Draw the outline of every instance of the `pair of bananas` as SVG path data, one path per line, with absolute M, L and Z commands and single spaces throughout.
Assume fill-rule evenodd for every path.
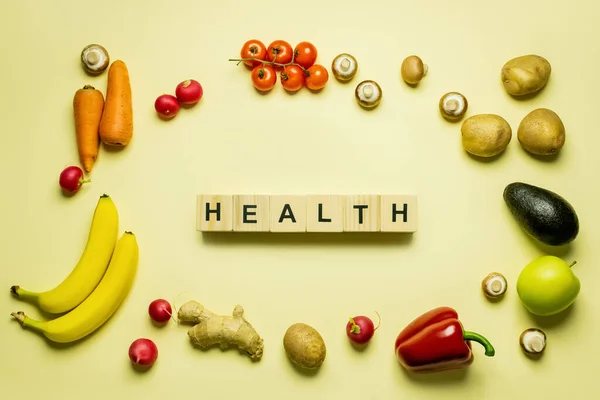
M 10 314 L 24 326 L 40 332 L 53 342 L 68 343 L 81 339 L 98 329 L 112 316 L 124 300 L 132 287 L 137 271 L 139 250 L 136 237 L 132 232 L 126 231 L 118 238 L 118 227 L 119 221 L 117 209 L 110 196 L 103 194 L 99 199 L 94 212 L 86 246 L 78 263 L 67 277 L 56 288 L 43 292 L 32 292 L 17 286 L 12 286 L 11 291 L 17 298 L 32 302 L 41 310 L 50 314 L 62 314 L 54 319 L 43 321 L 31 318 L 21 311 Z

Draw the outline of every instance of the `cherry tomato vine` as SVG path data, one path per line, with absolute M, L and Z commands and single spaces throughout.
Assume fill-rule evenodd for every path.
M 329 73 L 323 65 L 316 63 L 318 52 L 316 48 L 312 43 L 305 41 L 298 43 L 293 49 L 289 42 L 282 40 L 276 40 L 266 46 L 260 40 L 252 39 L 244 43 L 240 51 L 240 58 L 228 59 L 238 64 L 243 63 L 251 69 L 251 80 L 254 87 L 261 92 L 267 92 L 274 88 L 277 82 L 277 74 L 279 70 L 279 79 L 286 92 L 296 92 L 304 86 L 313 91 L 319 91 L 325 87 L 329 78 Z

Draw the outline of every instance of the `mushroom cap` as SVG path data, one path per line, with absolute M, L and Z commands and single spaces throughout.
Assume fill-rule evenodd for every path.
M 468 108 L 468 102 L 465 96 L 460 93 L 456 92 L 448 92 L 441 97 L 439 103 L 439 110 L 442 116 L 446 119 L 452 121 L 457 121 L 463 118 Z
M 500 273 L 496 272 L 492 272 L 487 275 L 482 281 L 482 289 L 487 298 L 498 298 L 504 295 L 506 291 L 508 286 L 506 278 Z
M 369 80 L 365 80 L 358 84 L 355 90 L 355 97 L 357 101 L 362 107 L 369 108 L 373 108 L 379 105 L 382 97 L 382 92 L 381 88 L 375 81 Z
M 98 44 L 89 44 L 83 48 L 80 57 L 81 63 L 83 67 L 86 72 L 93 75 L 97 75 L 103 72 L 108 67 L 110 62 L 110 58 L 107 50 L 102 46 Z
M 347 53 L 341 53 L 333 59 L 332 64 L 332 72 L 335 78 L 341 81 L 349 81 L 353 79 L 357 72 L 358 64 L 355 58 L 351 55 Z
M 520 336 L 519 340 L 522 350 L 528 354 L 537 354 L 541 353 L 545 350 L 546 344 L 546 334 L 542 330 L 535 328 L 530 328 L 523 331 Z
M 427 65 L 424 64 L 421 58 L 415 55 L 411 55 L 404 59 L 401 65 L 401 75 L 404 81 L 409 84 L 414 85 L 420 82 L 427 72 Z

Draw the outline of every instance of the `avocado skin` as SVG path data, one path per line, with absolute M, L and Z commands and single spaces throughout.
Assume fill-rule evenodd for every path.
M 549 190 L 522 182 L 513 182 L 506 186 L 503 195 L 504 201 L 522 229 L 530 235 L 543 243 L 553 246 L 563 245 L 569 243 L 575 239 L 579 232 L 579 220 L 574 208 L 561 196 Z

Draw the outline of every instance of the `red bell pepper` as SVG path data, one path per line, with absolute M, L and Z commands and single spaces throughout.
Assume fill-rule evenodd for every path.
M 473 354 L 470 341 L 475 341 L 484 346 L 485 355 L 490 357 L 495 355 L 495 350 L 491 343 L 483 336 L 474 332 L 464 331 L 456 311 L 449 307 L 438 307 L 427 312 L 414 320 L 400 332 L 395 342 L 395 353 L 401 365 L 409 371 L 420 372 L 434 372 L 465 367 L 473 362 Z

